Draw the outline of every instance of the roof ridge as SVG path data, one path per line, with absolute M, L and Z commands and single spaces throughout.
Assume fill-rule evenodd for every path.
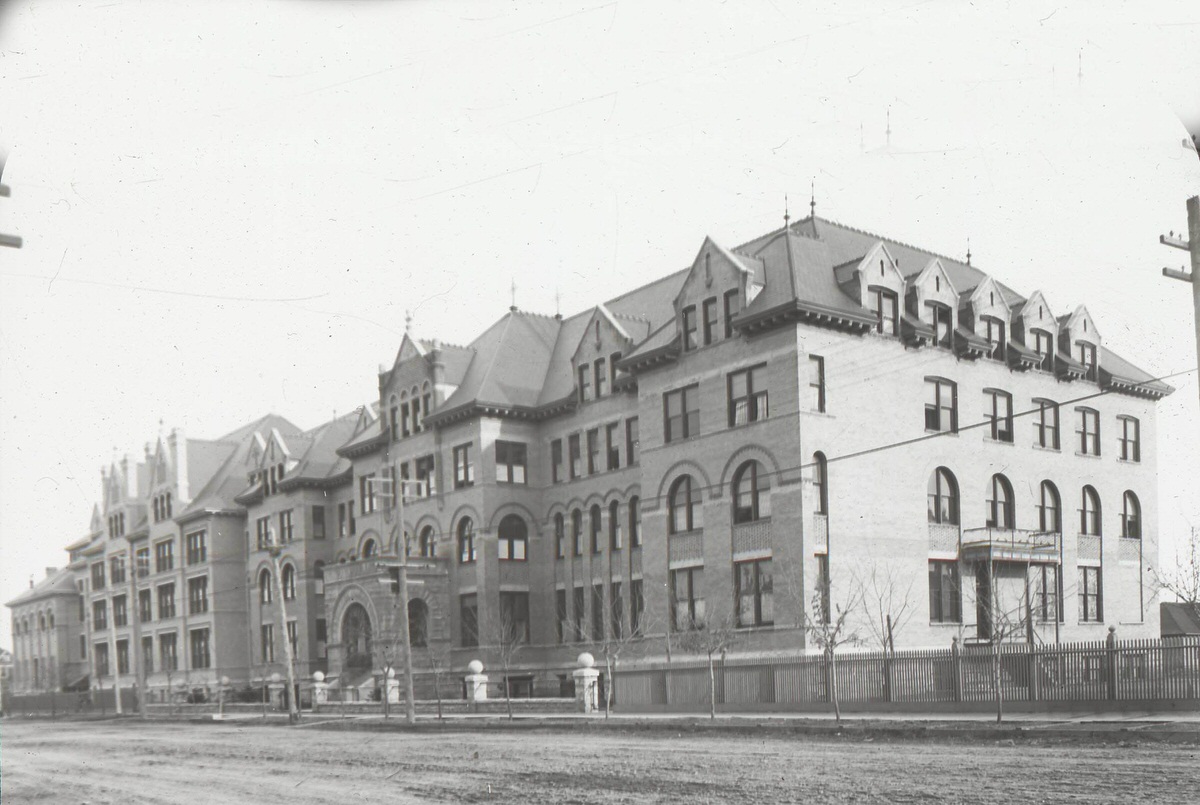
M 988 276 L 993 276 L 977 266 L 967 263 L 960 259 L 943 254 L 924 247 L 914 245 L 895 238 L 882 235 L 835 221 L 827 219 L 822 219 L 827 223 L 862 235 L 897 244 L 916 251 L 923 252 L 937 258 L 947 260 L 962 266 L 972 268 Z

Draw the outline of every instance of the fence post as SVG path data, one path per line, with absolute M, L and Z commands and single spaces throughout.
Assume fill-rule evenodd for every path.
M 962 668 L 962 662 L 960 648 L 957 637 L 952 638 L 951 652 L 952 678 L 954 690 L 954 701 L 959 702 L 963 701 Z
M 1106 672 L 1107 694 L 1108 699 L 1113 700 L 1117 699 L 1117 660 L 1116 637 L 1116 626 L 1110 626 L 1106 640 Z
M 1038 652 L 1038 648 L 1035 644 L 1031 643 L 1027 645 L 1028 657 L 1028 693 L 1030 701 L 1037 701 L 1040 697 L 1040 666 Z

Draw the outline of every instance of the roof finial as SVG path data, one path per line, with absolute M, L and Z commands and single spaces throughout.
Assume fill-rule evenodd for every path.
M 510 312 L 517 312 L 516 299 L 516 294 L 517 288 L 514 277 L 511 281 L 511 299 Z
M 562 318 L 560 305 L 561 301 L 560 292 L 556 286 L 555 293 L 555 318 L 561 320 Z
M 785 210 L 784 215 L 785 229 L 789 226 L 790 218 L 789 210 L 788 205 L 788 197 L 785 192 Z
M 405 334 L 411 338 L 412 336 L 413 315 L 411 310 L 407 309 L 405 311 Z
M 815 179 L 810 179 L 810 218 L 815 218 Z
M 970 245 L 970 239 L 968 236 L 967 240 L 966 263 L 969 267 L 971 265 L 971 261 L 972 257 Z

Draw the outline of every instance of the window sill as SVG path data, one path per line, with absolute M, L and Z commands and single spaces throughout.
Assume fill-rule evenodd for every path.
M 1117 461 L 1120 464 L 1130 465 L 1137 466 L 1141 464 L 1140 460 L 1133 460 L 1121 458 L 1118 458 Z
M 1032 448 L 1039 451 L 1057 453 L 1061 453 L 1061 449 L 1057 447 L 1052 447 L 1044 446 L 1037 444 L 1033 444 Z
M 941 430 L 933 430 L 928 428 L 924 431 L 926 435 L 938 435 L 959 437 L 959 431 L 947 429 Z
M 1078 451 L 1075 451 L 1075 455 L 1080 458 L 1097 459 L 1097 460 L 1101 458 L 1101 454 L 1090 453 L 1086 453 Z
M 737 423 L 728 425 L 727 430 L 738 430 L 746 428 L 769 421 L 771 417 L 764 417 L 738 424 Z
M 1011 447 L 1015 447 L 1015 442 L 1012 440 L 997 439 L 985 435 L 983 439 L 984 442 L 989 444 L 1004 445 Z
M 931 628 L 947 628 L 960 629 L 964 625 L 960 622 L 946 621 L 937 622 L 939 621 L 930 621 L 929 624 Z

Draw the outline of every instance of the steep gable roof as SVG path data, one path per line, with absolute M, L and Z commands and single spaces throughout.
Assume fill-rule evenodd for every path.
M 15 607 L 58 595 L 70 594 L 75 596 L 79 592 L 74 579 L 74 574 L 67 567 L 53 572 L 5 604 L 9 608 Z

